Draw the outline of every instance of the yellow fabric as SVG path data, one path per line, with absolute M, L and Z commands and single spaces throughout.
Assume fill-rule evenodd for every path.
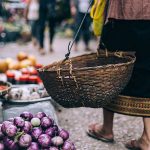
M 106 4 L 106 0 L 95 0 L 93 5 L 91 9 L 90 15 L 93 20 L 93 29 L 94 33 L 96 36 L 100 36 L 102 32 L 104 21 L 104 13 Z

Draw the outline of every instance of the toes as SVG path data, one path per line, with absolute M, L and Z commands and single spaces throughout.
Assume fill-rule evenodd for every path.
M 90 124 L 88 127 L 89 132 L 95 132 L 93 131 L 97 130 L 98 126 L 101 126 L 97 123 L 93 123 L 95 124 Z
M 98 124 L 96 124 L 94 128 L 95 132 L 97 132 L 97 133 L 102 131 L 102 125 Z

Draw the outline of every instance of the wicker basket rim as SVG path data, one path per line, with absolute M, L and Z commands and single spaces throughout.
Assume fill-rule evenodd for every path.
M 101 69 L 106 69 L 114 67 L 119 67 L 132 64 L 136 61 L 136 57 L 132 54 L 128 54 L 127 52 L 121 52 L 123 56 L 123 58 L 127 58 L 131 60 L 129 61 L 124 63 L 114 64 L 110 64 L 98 66 L 92 67 L 75 68 L 72 69 L 75 71 L 80 71 L 90 69 L 90 70 Z M 63 61 L 57 61 L 59 62 L 55 62 L 49 65 L 47 65 L 37 70 L 40 72 L 46 71 L 47 72 L 56 72 L 56 70 L 46 70 L 49 69 L 51 67 L 55 66 L 61 63 Z M 73 58 L 82 57 L 89 55 L 93 55 L 97 53 L 91 53 L 89 54 L 85 54 L 78 56 L 70 58 L 71 61 Z M 119 56 L 115 55 L 115 52 L 108 52 L 108 57 L 113 56 L 115 56 L 119 58 Z M 61 67 L 61 71 L 68 71 L 69 69 L 70 68 L 66 69 L 62 69 Z M 97 57 L 100 57 L 105 56 L 106 58 L 106 54 L 101 54 L 101 55 Z M 68 61 L 69 60 L 65 61 L 68 62 Z

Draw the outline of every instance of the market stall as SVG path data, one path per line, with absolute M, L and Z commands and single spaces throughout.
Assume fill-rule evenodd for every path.
M 29 106 L 10 108 L 2 111 L 4 115 L 7 119 L 0 124 L 0 138 L 1 140 L 0 145 L 0 149 L 3 150 L 7 149 L 10 150 L 32 150 L 34 149 L 39 150 L 43 149 L 56 150 L 75 150 L 75 146 L 74 145 L 69 139 L 69 132 L 59 127 L 57 123 L 56 117 L 53 113 L 52 111 L 53 107 L 50 104 L 46 103 L 42 103 L 43 107 L 44 110 L 46 106 L 46 110 L 43 111 L 45 112 L 38 112 L 41 103 L 37 104 L 29 105 Z M 50 110 L 48 112 L 48 109 L 52 109 Z M 23 113 L 23 110 L 27 110 L 25 111 Z M 36 111 L 35 107 L 37 107 Z M 10 118 L 10 116 L 12 117 L 14 118 Z
M 47 93 L 43 85 L 43 84 L 38 75 L 36 69 L 42 67 L 42 65 L 38 63 L 35 57 L 27 54 L 23 52 L 19 52 L 15 59 L 9 58 L 1 58 L 0 63 L 0 80 L 4 80 L 0 82 L 0 115 L 1 113 L 0 120 L 1 124 L 0 125 L 0 149 L 16 150 L 18 149 L 33 150 L 34 147 L 37 150 L 43 149 L 58 150 L 75 150 L 74 144 L 70 141 L 68 132 L 60 127 L 58 121 L 56 113 L 54 107 L 51 102 L 51 97 Z M 26 137 L 27 141 L 21 141 Z
M 0 42 L 7 43 L 5 42 L 10 42 L 18 40 L 20 38 L 26 41 L 30 40 L 30 27 L 25 23 L 24 18 L 24 10 L 26 6 L 26 5 L 25 1 L 17 0 L 8 0 L 1 3 L 1 5 L 2 9 L 0 17 Z

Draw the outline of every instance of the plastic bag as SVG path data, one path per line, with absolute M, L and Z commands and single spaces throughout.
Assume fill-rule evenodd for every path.
M 96 36 L 100 36 L 101 35 L 104 23 L 104 13 L 106 4 L 106 0 L 95 0 L 93 5 L 91 9 L 90 15 L 93 20 L 93 29 L 94 33 Z

